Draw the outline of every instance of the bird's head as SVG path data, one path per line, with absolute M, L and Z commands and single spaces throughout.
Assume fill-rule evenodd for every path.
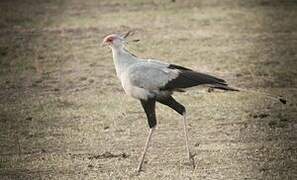
M 116 47 L 120 47 L 123 46 L 125 42 L 125 38 L 124 38 L 120 35 L 116 34 L 112 34 L 107 36 L 103 39 L 102 46 Z
M 107 46 L 117 48 L 123 47 L 125 44 L 126 43 L 128 42 L 126 38 L 130 35 L 133 34 L 131 31 L 126 32 L 128 33 L 118 34 L 112 34 L 108 35 L 104 38 L 102 42 L 102 46 Z M 139 40 L 134 40 L 132 41 L 136 42 Z

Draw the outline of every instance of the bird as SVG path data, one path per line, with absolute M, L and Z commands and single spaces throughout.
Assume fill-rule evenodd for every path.
M 198 72 L 188 68 L 179 65 L 163 62 L 159 60 L 139 58 L 127 50 L 126 45 L 128 41 L 127 38 L 131 33 L 129 30 L 127 33 L 119 34 L 110 34 L 105 37 L 102 42 L 102 46 L 107 46 L 111 48 L 117 77 L 120 79 L 123 88 L 126 94 L 140 101 L 147 118 L 149 128 L 149 132 L 137 168 L 137 172 L 141 172 L 144 161 L 152 136 L 157 124 L 155 108 L 157 102 L 158 103 L 168 106 L 182 116 L 183 124 L 184 138 L 186 149 L 187 157 L 192 166 L 195 167 L 194 157 L 189 147 L 189 142 L 186 113 L 186 108 L 180 103 L 173 98 L 173 93 L 178 92 L 183 92 L 188 88 L 201 85 L 206 85 L 212 88 L 230 91 L 238 91 L 240 90 L 230 87 L 223 79 L 203 73 Z

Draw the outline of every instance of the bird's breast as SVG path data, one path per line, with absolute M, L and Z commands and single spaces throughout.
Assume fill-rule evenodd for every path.
M 136 86 L 131 83 L 129 78 L 127 74 L 123 73 L 121 77 L 120 78 L 122 86 L 126 94 L 132 97 L 137 99 L 141 99 L 145 100 L 154 96 L 150 91 L 145 89 L 146 88 L 138 87 Z

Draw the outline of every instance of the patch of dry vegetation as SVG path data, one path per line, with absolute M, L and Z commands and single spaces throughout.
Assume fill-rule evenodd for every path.
M 206 1 L 156 1 L 120 0 L 104 1 L 26 1 L 0 1 L 0 179 L 188 179 L 294 179 L 297 175 L 296 108 L 297 42 L 296 3 L 292 1 Z M 165 60 L 224 78 L 234 86 L 277 95 L 281 95 L 288 99 L 288 104 L 284 105 L 258 94 L 245 92 L 233 93 L 212 92 L 196 89 L 175 96 L 188 108 L 191 146 L 196 154 L 197 167 L 193 170 L 187 164 L 180 117 L 169 109 L 160 105 L 157 110 L 159 125 L 147 157 L 144 172 L 136 177 L 134 170 L 148 130 L 146 119 L 139 102 L 125 96 L 115 75 L 110 51 L 99 47 L 102 38 L 107 34 L 114 32 L 122 32 L 130 29 L 136 30 L 135 38 L 141 39 L 140 43 L 128 45 L 131 51 L 141 57 L 153 57 Z

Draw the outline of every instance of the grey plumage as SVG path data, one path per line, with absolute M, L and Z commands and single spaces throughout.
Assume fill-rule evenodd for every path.
M 159 97 L 165 95 L 170 96 L 174 91 L 189 88 L 195 86 L 206 84 L 214 88 L 226 90 L 237 90 L 228 86 L 225 80 L 209 75 L 197 72 L 187 68 L 181 66 L 163 63 L 158 61 L 148 60 L 149 61 L 143 60 L 132 64 L 127 68 L 126 75 L 126 81 L 129 81 L 131 86 L 144 89 L 147 93 L 148 97 L 144 99 L 155 97 Z

